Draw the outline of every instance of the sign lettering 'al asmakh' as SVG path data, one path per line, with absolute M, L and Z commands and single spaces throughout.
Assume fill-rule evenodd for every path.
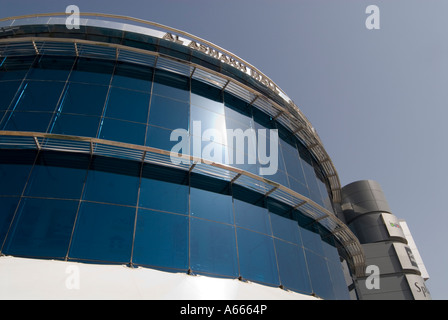
M 249 75 L 253 78 L 272 90 L 277 93 L 280 91 L 276 85 L 268 78 L 256 70 L 247 66 L 243 63 L 226 54 L 223 53 L 211 47 L 197 42 L 193 40 L 183 40 L 179 39 L 179 36 L 170 33 L 166 33 L 163 37 L 163 39 L 167 40 L 184 45 L 188 46 L 188 47 L 201 52 L 212 57 L 217 59 L 222 62 L 227 64 Z

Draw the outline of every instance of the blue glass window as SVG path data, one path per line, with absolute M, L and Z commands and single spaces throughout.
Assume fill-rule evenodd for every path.
M 38 158 L 29 179 L 25 193 L 28 196 L 73 199 L 79 199 L 80 197 L 90 159 L 88 155 L 82 156 L 74 156 L 70 154 L 48 153 L 41 153 Z
M 319 188 L 322 199 L 323 204 L 325 208 L 326 208 L 331 212 L 333 212 L 332 202 L 329 194 L 331 193 L 324 182 L 323 173 L 321 173 L 319 169 L 316 168 L 315 173 L 316 171 L 318 188 Z
M 290 176 L 288 176 L 288 179 L 290 187 L 292 190 L 304 196 L 309 198 L 309 192 L 305 182 L 303 183 Z
M 277 127 L 275 122 L 273 118 L 266 114 L 262 111 L 255 107 L 253 109 L 252 107 L 252 112 L 254 121 L 254 125 L 255 129 L 276 129 Z
M 224 107 L 222 90 L 208 85 L 198 81 L 192 79 L 191 88 L 191 104 L 197 106 L 207 109 L 211 111 L 219 114 L 224 115 Z
M 0 83 L 0 110 L 7 110 L 11 103 L 11 102 L 16 94 L 16 93 L 20 86 L 20 82 L 18 81 L 6 81 Z
M 311 293 L 311 287 L 306 263 L 304 255 L 303 248 L 299 246 L 276 239 L 275 240 L 275 246 L 281 283 L 286 288 L 305 293 Z
M 177 100 L 188 102 L 190 101 L 190 89 L 189 78 L 184 76 L 162 70 L 155 70 L 153 89 L 152 93 L 154 94 L 163 96 Z
M 19 201 L 19 197 L 0 197 L 0 209 L 1 207 L 0 214 L 0 250 L 3 242 L 8 231 Z
M 341 263 L 337 262 L 328 261 L 329 270 L 334 292 L 335 298 L 335 299 L 340 300 L 350 300 L 350 297 L 347 284 L 345 278 L 342 268 Z
M 20 111 L 39 111 L 54 112 L 64 87 L 64 82 L 31 81 L 27 81 L 24 85 L 20 92 L 16 95 L 15 110 Z
M 239 228 L 237 228 L 237 234 L 238 252 L 240 264 L 240 274 L 245 279 L 275 285 L 279 285 L 279 281 L 273 241 L 271 237 L 258 233 Z
M 29 175 L 35 156 L 35 152 L 5 151 L 2 150 L 2 155 L 0 158 L 0 195 L 21 195 L 23 191 L 26 182 L 27 182 Z
M 234 200 L 234 204 L 236 225 L 241 227 L 246 228 L 263 233 L 267 234 L 271 234 L 271 230 L 269 220 L 269 214 L 266 208 L 235 199 Z
M 252 125 L 253 120 L 252 119 L 252 108 L 250 104 L 243 101 L 237 98 L 226 92 L 224 92 L 224 96 L 225 110 L 226 119 L 230 119 L 229 118 L 248 125 Z
M 41 55 L 43 56 L 38 56 L 29 72 L 27 76 L 28 79 L 46 80 L 61 81 L 65 81 L 67 78 L 74 64 L 75 58 L 66 56 L 61 56 Z
M 114 119 L 105 118 L 100 126 L 99 138 L 109 140 L 116 141 L 133 144 L 143 145 L 145 141 L 146 125 L 133 122 L 116 120 Z
M 4 130 L 19 131 L 46 132 L 52 117 L 52 113 L 36 112 L 19 112 L 6 112 L 3 120 L 3 124 Z
M 130 163 L 124 160 L 101 158 L 94 158 L 91 164 L 86 183 L 84 195 L 84 199 L 94 201 L 120 204 L 127 205 L 136 205 L 139 180 L 139 173 L 140 171 L 139 164 L 135 163 Z
M 105 117 L 132 121 L 146 124 L 148 112 L 150 94 L 118 88 L 111 88 L 106 109 Z M 166 117 L 169 114 L 165 114 Z
M 102 115 L 106 97 L 108 91 L 108 87 L 89 84 L 70 83 L 63 95 L 60 106 L 58 108 L 59 112 L 66 113 L 100 116 Z
M 322 201 L 318 185 L 317 184 L 317 179 L 313 164 L 313 161 L 311 156 L 307 150 L 305 150 L 303 146 L 301 148 L 299 145 L 299 153 L 302 160 L 302 166 L 305 176 L 311 199 L 321 204 Z
M 189 105 L 186 103 L 163 97 L 154 95 L 153 94 L 151 102 L 149 122 L 150 124 L 170 129 L 176 129 L 181 128 L 188 129 L 189 117 L 188 110 L 189 112 Z
M 112 86 L 120 87 L 130 89 L 149 92 L 151 90 L 151 86 L 153 74 L 152 68 L 140 65 L 129 64 L 122 62 L 117 62 L 115 69 L 114 74 L 112 81 Z
M 64 114 L 57 114 L 53 122 L 49 131 L 50 133 L 68 135 L 72 135 L 88 137 L 96 137 L 100 121 L 100 117 L 96 116 L 75 115 L 62 113 Z
M 34 55 L 30 56 L 16 56 L 0 57 L 0 80 L 22 80 L 35 60 L 35 56 Z
M 301 243 L 300 242 L 299 226 L 297 221 L 293 220 L 292 217 L 286 214 L 282 215 L 277 214 L 271 212 L 270 216 L 273 233 L 274 236 L 281 239 L 297 244 Z
M 191 239 L 190 246 L 190 251 L 191 267 L 194 272 L 203 272 L 229 276 L 234 277 L 238 277 L 238 269 L 235 236 L 235 230 L 233 226 L 192 218 L 190 235 Z
M 301 163 L 297 149 L 296 149 L 285 142 L 281 141 L 282 149 L 282 153 L 285 163 L 287 173 L 295 179 L 305 184 L 305 179 L 304 174 L 302 170 Z
M 188 269 L 188 217 L 180 215 L 158 212 L 150 210 L 140 209 L 138 213 L 137 220 L 133 253 L 133 263 L 137 264 L 163 267 L 180 269 L 184 270 Z
M 130 261 L 136 208 L 96 203 L 83 202 L 80 207 L 69 255 L 73 259 L 84 259 L 109 262 L 126 263 Z
M 221 143 L 213 141 L 214 137 L 213 135 L 210 136 L 211 140 L 207 140 L 205 135 L 203 142 L 201 137 L 195 135 L 190 137 L 190 154 L 196 157 L 198 157 L 210 162 L 212 162 L 228 164 L 230 156 L 229 153 L 229 148 L 225 145 Z
M 301 236 L 303 245 L 306 248 L 322 256 L 324 255 L 324 253 L 322 245 L 322 240 L 318 231 L 312 226 L 308 226 L 310 227 L 304 228 L 302 227 L 300 231 Z
M 21 202 L 11 230 L 10 234 L 5 245 L 4 253 L 12 255 L 21 255 L 34 257 L 57 258 L 64 258 L 67 252 L 78 205 L 78 201 L 45 199 L 23 198 Z
M 221 193 L 214 192 L 216 189 L 212 191 L 197 188 L 193 187 L 194 183 L 192 180 L 192 188 L 190 188 L 190 206 L 191 216 L 203 218 L 215 221 L 233 224 L 233 217 L 232 198 L 230 195 Z
M 226 134 L 226 122 L 224 116 L 200 107 L 192 106 L 191 107 L 191 117 L 190 130 L 192 134 L 197 136 L 202 137 L 205 131 L 209 129 L 215 129 L 220 133 L 221 137 L 221 143 L 225 144 L 227 135 Z
M 334 299 L 333 287 L 327 264 L 326 260 L 322 257 L 317 255 L 310 251 L 305 250 L 306 257 L 309 268 L 309 272 L 313 291 L 315 293 L 320 297 L 324 299 Z
M 331 261 L 339 263 L 340 261 L 338 250 L 337 250 L 335 241 L 336 241 L 333 236 L 326 236 L 324 241 L 322 241 L 322 245 L 324 254 L 327 259 Z
M 186 150 L 182 150 L 179 152 L 186 154 L 190 154 L 189 140 L 189 136 L 187 131 L 185 131 L 185 135 L 181 137 L 173 137 L 178 140 L 170 141 L 171 133 L 174 131 L 170 129 L 166 129 L 154 126 L 148 126 L 147 131 L 147 136 L 145 144 L 148 146 L 161 149 L 170 151 L 176 145 L 181 142 L 187 146 Z
M 87 58 L 78 58 L 73 68 L 69 81 L 75 82 L 90 83 L 106 85 L 109 85 L 114 67 L 115 61 L 102 60 Z
M 139 203 L 139 207 L 149 208 L 164 211 L 179 213 L 184 214 L 188 214 L 188 185 L 180 184 L 172 182 L 143 178 L 141 180 Z
M 200 107 L 209 111 L 214 112 L 220 115 L 224 115 L 224 104 L 221 102 L 214 101 L 202 96 L 195 94 L 191 93 L 191 104 L 194 106 Z

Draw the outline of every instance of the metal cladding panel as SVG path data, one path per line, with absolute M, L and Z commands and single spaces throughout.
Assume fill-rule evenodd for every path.
M 47 260 L 17 258 L 9 257 L 0 257 L 0 281 L 2 285 L 0 289 L 0 299 L 8 300 L 13 299 L 58 299 L 75 300 L 79 299 L 88 300 L 106 299 L 133 300 L 202 300 L 206 299 L 219 300 L 317 300 L 317 298 L 311 296 L 253 283 L 249 283 L 234 279 L 225 279 L 202 276 L 193 276 L 182 273 L 170 273 L 147 268 L 130 268 L 123 265 L 103 265 Z

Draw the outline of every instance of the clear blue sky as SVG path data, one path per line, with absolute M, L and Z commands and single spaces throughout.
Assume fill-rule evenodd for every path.
M 448 218 L 446 211 L 448 194 L 446 165 L 448 161 L 447 139 L 448 135 L 448 34 L 447 20 L 448 1 L 422 0 L 370 1 L 338 0 L 164 0 L 111 0 L 107 1 L 81 0 L 0 0 L 0 17 L 45 12 L 64 12 L 67 5 L 76 4 L 82 11 L 120 14 L 149 20 L 180 29 L 210 41 L 234 53 L 255 66 L 276 82 L 304 112 L 319 134 L 338 171 L 342 185 L 358 180 L 373 179 L 381 184 L 393 213 L 407 221 L 431 278 L 427 283 L 433 299 L 448 299 L 447 280 L 448 251 L 443 237 L 448 231 Z M 365 26 L 366 6 L 376 4 L 380 10 L 380 30 L 368 30 Z

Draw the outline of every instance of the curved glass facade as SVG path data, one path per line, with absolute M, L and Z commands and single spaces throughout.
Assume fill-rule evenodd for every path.
M 170 150 L 179 142 L 170 140 L 171 132 L 176 129 L 185 129 L 193 140 L 192 123 L 200 120 L 202 133 L 211 128 L 220 130 L 275 129 L 279 130 L 278 169 L 277 174 L 266 177 L 299 193 L 332 211 L 331 201 L 323 173 L 309 151 L 285 128 L 270 117 L 248 103 L 220 90 L 184 76 L 162 70 L 113 61 L 50 55 L 5 57 L 0 70 L 1 89 L 5 94 L 0 95 L 0 130 L 42 132 L 56 134 L 92 137 Z M 260 164 L 238 164 L 233 160 L 235 166 L 255 174 L 259 173 Z M 231 151 L 227 142 L 222 140 L 222 163 Z M 202 140 L 202 148 L 212 142 Z M 260 138 L 269 141 L 269 136 Z
M 0 145 L 0 236 L 1 254 L 15 256 L 99 263 L 127 264 L 171 271 L 247 280 L 331 299 L 349 299 L 338 250 L 339 243 L 333 235 L 300 211 L 270 197 L 231 183 L 202 174 L 142 162 L 71 152 L 20 149 L 10 145 Z M 263 111 L 233 95 L 208 84 L 170 70 L 99 57 L 81 57 L 47 52 L 33 55 L 1 55 L 0 60 L 0 131 L 35 132 L 102 139 L 168 150 L 178 143 L 169 138 L 174 129 L 183 129 L 188 132 L 190 147 L 193 142 L 193 123 L 200 120 L 202 132 L 208 129 L 277 129 L 279 134 L 278 172 L 267 178 L 292 190 L 333 212 L 331 193 L 323 170 L 307 148 L 285 127 Z M 259 173 L 260 164 L 231 164 L 236 167 L 255 174 Z M 224 158 L 234 153 L 229 143 L 219 143 Z M 158 46 L 153 41 L 145 40 L 141 46 Z M 202 145 L 218 143 L 202 139 Z M 99 34 L 99 28 L 89 34 Z

